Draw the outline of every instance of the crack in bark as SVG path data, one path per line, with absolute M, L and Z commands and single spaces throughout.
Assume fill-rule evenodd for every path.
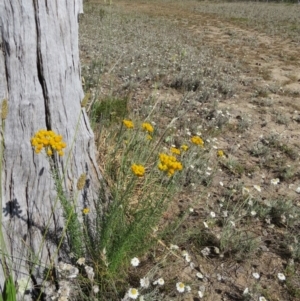
M 6 84 L 7 90 L 9 90 L 10 84 L 9 86 L 9 82 L 10 76 L 8 70 L 8 64 L 7 55 L 11 54 L 10 53 L 10 49 L 9 45 L 4 39 L 3 26 L 1 26 L 1 43 L 0 48 L 2 51 L 4 59 L 5 70 Z
M 45 2 L 47 14 L 49 14 L 48 0 L 45 0 Z
M 37 45 L 36 49 L 37 55 L 37 69 L 38 79 L 40 83 L 42 90 L 44 99 L 45 113 L 45 122 L 46 124 L 47 130 L 51 130 L 51 118 L 49 104 L 49 95 L 43 66 L 43 62 L 41 48 L 41 31 L 38 13 L 39 8 L 38 5 L 38 0 L 33 0 L 35 16 L 36 31 L 37 39 Z

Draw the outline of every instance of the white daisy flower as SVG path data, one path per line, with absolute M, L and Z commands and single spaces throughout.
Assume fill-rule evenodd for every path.
M 261 187 L 258 185 L 253 185 L 254 189 L 255 189 L 259 192 L 261 192 Z
M 259 279 L 260 277 L 259 273 L 254 272 L 253 274 L 252 274 L 255 279 Z
M 198 290 L 198 295 L 200 299 L 203 298 L 203 294 L 204 296 L 203 292 L 199 291 Z
M 207 247 L 206 247 L 202 250 L 201 251 L 202 255 L 205 256 L 209 256 L 210 254 L 210 249 Z
M 223 187 L 224 186 L 223 182 L 220 181 L 219 183 L 221 187 L 222 186 Z
M 195 211 L 194 210 L 191 206 L 189 209 L 189 210 L 191 213 Z
M 235 227 L 235 222 L 234 221 L 230 221 L 230 224 L 233 226 L 231 227 Z
M 191 258 L 189 254 L 185 256 L 186 263 L 187 261 L 188 263 L 191 262 Z
M 245 195 L 249 194 L 250 191 L 247 187 L 243 187 L 242 190 L 242 194 Z
M 184 250 L 183 252 L 182 250 L 182 255 L 188 263 L 189 262 L 191 261 L 191 257 L 190 256 L 186 250 Z
M 159 278 L 157 281 L 157 284 L 162 286 L 163 284 L 164 286 L 164 282 L 165 283 L 163 278 Z
M 76 263 L 79 265 L 84 265 L 85 263 L 85 258 L 82 257 L 78 259 Z
M 200 279 L 203 279 L 204 277 L 202 273 L 198 272 L 197 271 L 196 277 Z
M 173 250 L 178 250 L 179 248 L 179 246 L 172 244 L 170 244 L 170 249 Z
M 183 293 L 185 289 L 185 284 L 181 282 L 177 282 L 179 283 L 176 283 L 176 288 L 178 292 Z
M 138 266 L 140 262 L 138 258 L 136 257 L 135 257 L 131 259 L 131 265 L 135 267 L 137 267 Z
M 253 210 L 249 213 L 253 216 L 254 216 L 258 213 L 257 212 Z
M 276 179 L 271 179 L 271 184 L 276 186 L 278 183 L 279 185 L 280 179 L 278 178 L 274 178 Z
M 210 211 L 210 215 L 213 219 L 214 218 L 216 217 L 216 213 L 212 211 L 211 213 Z
M 94 285 L 92 288 L 94 293 L 97 294 L 99 291 L 99 286 L 98 285 Z
M 130 288 L 128 291 L 128 294 L 129 298 L 134 299 L 138 299 L 136 298 L 140 295 L 139 294 L 138 290 L 134 288 Z
M 148 277 L 145 277 L 140 279 L 140 283 L 141 287 L 146 288 L 148 288 L 150 284 L 150 282 Z
M 278 273 L 277 275 L 279 280 L 283 281 L 287 279 L 286 278 L 284 274 L 282 273 Z

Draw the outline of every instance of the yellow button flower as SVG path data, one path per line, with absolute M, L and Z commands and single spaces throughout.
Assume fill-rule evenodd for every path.
M 130 120 L 124 119 L 123 122 L 124 126 L 129 129 L 135 128 L 134 127 L 134 123 Z
M 90 211 L 90 209 L 88 208 L 84 208 L 82 212 L 84 213 L 82 214 L 86 214 L 85 215 L 89 213 Z
M 178 155 L 182 154 L 181 153 L 180 149 L 179 149 L 175 147 L 171 147 L 170 152 L 171 150 L 171 153 Z
M 154 129 L 152 125 L 151 124 L 146 122 L 147 123 L 143 123 L 142 125 L 142 129 L 147 132 L 149 133 L 153 133 Z
M 145 170 L 144 166 L 135 164 L 134 163 L 131 167 L 132 171 L 136 176 L 140 177 L 144 176 L 145 172 Z
M 204 142 L 201 137 L 197 136 L 193 136 L 191 139 L 191 142 L 197 145 L 199 145 L 203 147 L 204 146 Z
M 184 144 L 184 145 L 181 146 L 181 148 L 183 151 L 187 151 L 189 147 L 188 146 Z
M 222 150 L 218 150 L 217 152 L 217 156 L 220 157 L 225 157 L 224 151 Z

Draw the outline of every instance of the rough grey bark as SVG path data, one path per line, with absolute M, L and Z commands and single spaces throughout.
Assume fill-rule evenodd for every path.
M 8 115 L 1 135 L 4 140 L 4 151 L 2 161 L 2 216 L 2 231 L 4 232 L 9 254 L 12 260 L 15 280 L 26 277 L 32 272 L 37 282 L 41 279 L 39 272 L 52 261 L 57 259 L 55 252 L 57 248 L 55 238 L 62 228 L 62 214 L 59 202 L 56 202 L 56 195 L 50 171 L 49 161 L 44 154 L 35 154 L 30 143 L 30 139 L 38 129 L 50 129 L 62 135 L 67 145 L 65 157 L 58 159 L 61 170 L 65 169 L 65 186 L 69 192 L 75 191 L 78 178 L 83 173 L 87 174 L 87 185 L 79 197 L 78 207 L 82 208 L 96 198 L 101 177 L 95 158 L 94 138 L 85 111 L 80 105 L 83 95 L 81 83 L 78 43 L 78 14 L 82 12 L 82 0 L 0 0 L 0 103 L 4 99 L 8 99 Z M 1 261 L 0 272 L 0 288 L 3 288 L 5 263 Z M 49 227 L 44 244 L 40 248 L 46 227 Z M 73 147 L 71 142 L 75 139 Z M 50 216 L 53 208 L 54 214 Z

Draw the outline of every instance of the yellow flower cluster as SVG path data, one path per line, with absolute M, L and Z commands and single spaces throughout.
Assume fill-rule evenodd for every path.
M 134 127 L 134 123 L 130 120 L 124 119 L 123 122 L 124 126 L 129 129 L 135 128 Z
M 158 167 L 160 170 L 165 172 L 170 176 L 174 175 L 175 172 L 183 169 L 181 162 L 177 161 L 177 159 L 176 157 L 167 155 L 168 154 L 161 153 L 159 156 L 160 162 L 158 166 Z
M 90 211 L 90 209 L 89 208 L 85 208 L 82 210 L 83 214 L 87 215 Z
M 53 151 L 57 151 L 60 156 L 64 155 L 63 149 L 66 148 L 66 143 L 61 139 L 63 139 L 61 135 L 58 135 L 54 132 L 50 130 L 51 131 L 43 130 L 39 130 L 31 139 L 31 143 L 34 148 L 36 153 L 40 153 L 43 148 L 45 148 L 45 150 L 48 156 L 51 156 L 53 153 Z
M 222 150 L 218 150 L 217 152 L 217 156 L 220 157 L 225 157 L 224 151 Z
M 171 153 L 176 155 L 180 155 L 181 153 L 180 149 L 179 149 L 175 147 L 171 147 L 170 149 Z
M 142 129 L 147 132 L 149 133 L 153 133 L 154 129 L 152 125 L 151 124 L 146 122 L 147 123 L 143 123 L 142 125 Z
M 197 136 L 193 136 L 191 139 L 191 142 L 197 145 L 199 145 L 203 147 L 204 146 L 204 142 L 201 137 Z
M 132 171 L 136 176 L 140 177 L 144 176 L 145 172 L 145 170 L 144 166 L 135 164 L 134 163 L 131 167 Z
M 189 147 L 188 146 L 184 144 L 184 145 L 181 146 L 181 148 L 183 151 L 187 151 Z

